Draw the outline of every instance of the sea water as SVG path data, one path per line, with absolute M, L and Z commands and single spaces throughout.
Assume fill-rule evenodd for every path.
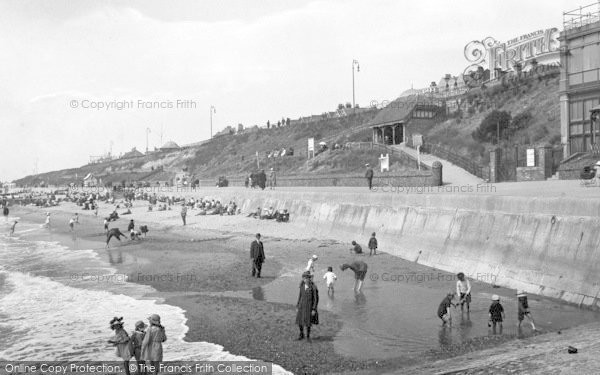
M 163 303 L 159 300 L 143 298 L 156 292 L 152 287 L 127 282 L 125 275 L 118 274 L 92 250 L 72 250 L 55 242 L 27 240 L 23 234 L 38 232 L 39 225 L 20 222 L 14 236 L 0 235 L 0 337 L 0 360 L 9 360 L 112 361 L 117 360 L 114 347 L 107 345 L 107 340 L 114 334 L 109 327 L 109 321 L 113 316 L 123 317 L 128 331 L 132 331 L 135 321 L 144 320 L 151 314 L 161 315 L 161 323 L 165 326 L 168 339 L 164 344 L 164 361 L 245 361 L 246 357 L 233 355 L 223 350 L 222 346 L 204 342 L 185 342 L 184 338 L 188 329 L 184 312 L 181 308 Z M 287 373 L 279 366 L 273 365 L 273 373 Z

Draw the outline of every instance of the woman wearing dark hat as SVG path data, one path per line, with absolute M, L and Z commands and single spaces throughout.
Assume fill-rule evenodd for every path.
M 299 287 L 299 295 L 297 305 L 297 309 L 296 324 L 299 326 L 300 332 L 298 340 L 302 340 L 305 336 L 303 327 L 306 327 L 306 337 L 309 342 L 310 340 L 310 332 L 312 324 L 318 324 L 318 318 L 317 307 L 319 299 L 317 286 L 313 284 L 311 273 L 307 271 L 302 274 L 302 280 Z
M 145 362 L 142 358 L 141 353 L 142 345 L 145 334 L 145 328 L 148 326 L 142 321 L 138 321 L 135 325 L 135 330 L 131 332 L 131 345 L 132 353 L 135 358 L 138 365 L 138 373 L 142 374 L 146 372 L 144 366 Z
M 114 317 L 110 322 L 110 328 L 115 331 L 115 336 L 108 340 L 108 342 L 116 347 L 116 355 L 124 360 L 124 367 L 127 375 L 130 375 L 129 368 L 129 361 L 132 356 L 130 344 L 130 339 L 127 333 L 123 327 L 123 319 L 121 316 L 120 318 Z
M 166 336 L 165 329 L 160 323 L 160 317 L 156 314 L 152 314 L 148 319 L 150 323 L 150 326 L 146 332 L 142 343 L 141 354 L 141 359 L 150 363 L 153 368 L 154 373 L 158 373 L 159 362 L 163 360 L 163 352 L 162 343 L 166 341 L 167 337 Z

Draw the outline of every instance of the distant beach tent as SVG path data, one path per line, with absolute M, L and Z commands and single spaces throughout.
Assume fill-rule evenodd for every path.
M 168 141 L 159 149 L 162 151 L 169 151 L 178 150 L 181 148 L 176 143 L 172 141 Z
M 98 185 L 100 181 L 99 179 L 95 177 L 92 173 L 89 173 L 84 177 L 83 182 L 85 187 L 93 187 Z

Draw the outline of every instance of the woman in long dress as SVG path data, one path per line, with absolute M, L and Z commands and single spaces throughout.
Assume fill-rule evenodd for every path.
M 317 307 L 319 299 L 317 286 L 312 282 L 312 275 L 307 271 L 302 274 L 302 281 L 299 287 L 299 295 L 297 305 L 297 310 L 296 323 L 299 327 L 300 333 L 298 340 L 302 340 L 305 336 L 303 327 L 306 327 L 306 335 L 307 341 L 310 341 L 311 324 L 318 324 Z
M 142 347 L 141 351 L 143 360 L 151 365 L 154 373 L 158 373 L 159 362 L 163 360 L 163 352 L 162 343 L 167 340 L 165 329 L 160 323 L 160 317 L 156 314 L 152 314 L 148 319 L 150 323 L 150 326 L 147 330 L 142 343 Z

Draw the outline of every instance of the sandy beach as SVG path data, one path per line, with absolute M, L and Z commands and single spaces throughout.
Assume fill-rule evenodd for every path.
M 320 325 L 314 329 L 312 343 L 296 340 L 298 333 L 295 323 L 295 298 L 300 274 L 311 254 L 319 254 L 318 275 L 323 274 L 326 265 L 338 265 L 353 258 L 348 252 L 350 240 L 344 243 L 334 240 L 307 236 L 289 223 L 250 219 L 244 215 L 228 216 L 195 216 L 195 210 L 188 211 L 188 225 L 182 225 L 178 207 L 162 212 L 148 211 L 145 202 L 137 201 L 132 210 L 132 215 L 124 215 L 110 227 L 119 227 L 124 233 L 129 219 L 134 219 L 137 225 L 149 225 L 149 235 L 138 242 L 123 238 L 121 243 L 113 239 L 109 250 L 104 248 L 103 218 L 113 210 L 113 206 L 102 203 L 98 216 L 71 203 L 65 203 L 49 209 L 14 206 L 14 214 L 27 221 L 43 223 L 44 211 L 52 212 L 51 237 L 74 249 L 93 248 L 102 259 L 128 276 L 127 281 L 152 286 L 158 292 L 150 297 L 160 297 L 168 304 L 180 307 L 186 311 L 188 331 L 185 341 L 204 341 L 222 345 L 225 350 L 234 354 L 275 363 L 294 373 L 379 373 L 407 367 L 414 368 L 441 358 L 448 358 L 497 345 L 515 339 L 517 335 L 509 332 L 501 336 L 490 336 L 423 352 L 418 358 L 405 356 L 400 353 L 395 357 L 379 358 L 367 355 L 362 358 L 341 354 L 344 348 L 336 347 L 334 339 L 343 329 L 342 317 L 325 309 L 320 309 Z M 260 280 L 250 276 L 249 245 L 257 231 L 262 234 L 267 258 L 263 268 L 263 276 Z M 394 269 L 407 262 L 384 253 L 374 257 L 368 257 L 370 269 Z M 291 278 L 290 289 L 281 291 L 287 303 L 270 302 L 263 294 L 278 289 L 273 286 L 282 280 L 282 275 L 299 275 Z M 320 290 L 321 304 L 332 303 L 321 280 L 315 280 Z M 75 212 L 79 213 L 80 222 L 72 233 L 66 223 Z M 339 276 L 347 286 L 352 283 L 353 275 L 336 270 Z M 493 294 L 492 286 L 481 284 L 480 289 L 486 288 Z M 47 238 L 48 232 L 29 235 Z
M 281 230 L 286 224 L 254 220 L 241 216 L 216 216 L 201 222 L 205 224 L 210 223 L 212 228 L 201 228 L 201 223 L 194 223 L 193 210 L 188 219 L 189 225 L 183 228 L 178 211 L 146 212 L 145 207 L 133 207 L 135 223 L 149 225 L 151 233 L 140 241 L 125 239 L 120 243 L 113 239 L 109 249 L 104 249 L 103 217 L 110 212 L 106 205 L 97 216 L 70 203 L 63 203 L 58 207 L 47 209 L 15 208 L 14 214 L 24 220 L 42 223 L 46 210 L 52 214 L 51 240 L 57 240 L 74 249 L 92 248 L 121 273 L 128 275 L 128 281 L 152 286 L 166 303 L 182 307 L 186 312 L 189 330 L 186 341 L 205 341 L 219 344 L 232 353 L 276 363 L 295 373 L 343 372 L 381 367 L 387 364 L 374 361 L 358 361 L 343 357 L 334 352 L 332 339 L 339 330 L 341 324 L 334 314 L 324 311 L 320 312 L 321 324 L 314 330 L 312 343 L 296 342 L 295 306 L 244 298 L 206 295 L 210 293 L 252 290 L 273 281 L 282 272 L 282 261 L 303 264 L 316 247 L 315 243 L 264 236 L 267 259 L 263 267 L 263 277 L 259 279 L 250 276 L 249 245 L 253 238 L 252 234 L 216 230 L 215 220 L 230 228 L 241 222 L 264 225 L 246 226 L 254 230 L 265 230 L 265 224 L 278 224 Z M 80 215 L 79 223 L 71 233 L 66 223 L 76 211 Z M 127 214 L 110 226 L 125 229 L 129 220 Z M 35 233 L 30 238 L 48 238 L 47 233 Z M 297 295 L 297 289 L 289 292 Z

